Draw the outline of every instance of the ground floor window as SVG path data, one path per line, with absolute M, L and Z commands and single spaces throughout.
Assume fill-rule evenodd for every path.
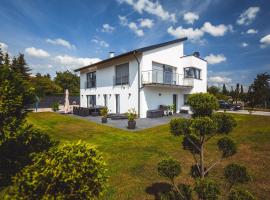
M 87 107 L 92 107 L 96 106 L 96 95 L 87 95 Z

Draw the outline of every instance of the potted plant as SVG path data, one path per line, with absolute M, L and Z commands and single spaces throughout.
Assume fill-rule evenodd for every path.
M 135 129 L 136 125 L 136 121 L 135 120 L 137 116 L 136 111 L 133 107 L 132 109 L 129 109 L 128 112 L 128 129 Z
M 59 110 L 59 103 L 58 102 L 54 102 L 52 105 L 52 109 L 55 113 L 56 112 Z
M 168 114 L 171 115 L 174 113 L 175 109 L 175 105 L 169 105 L 168 108 Z
M 107 121 L 108 111 L 109 111 L 107 107 L 105 107 L 101 109 L 101 117 L 102 115 L 101 122 L 103 123 L 107 123 Z

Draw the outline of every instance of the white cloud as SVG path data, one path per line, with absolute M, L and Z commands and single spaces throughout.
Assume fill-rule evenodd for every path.
M 167 20 L 169 21 L 176 22 L 176 17 L 175 13 L 169 13 L 168 11 L 164 10 L 163 6 L 157 1 L 155 2 L 150 1 L 152 0 L 117 0 L 121 3 L 125 2 L 133 7 L 133 9 L 141 14 L 144 12 L 160 17 L 163 20 Z
M 98 58 L 87 58 L 75 57 L 67 55 L 59 55 L 54 58 L 54 60 L 58 63 L 64 65 L 66 65 L 71 68 L 81 67 L 89 65 L 100 61 L 100 59 Z
M 212 83 L 219 83 L 217 84 L 224 83 L 229 83 L 233 80 L 230 78 L 218 76 L 212 76 L 208 78 L 208 81 Z
M 114 27 L 108 24 L 103 24 L 102 27 L 101 31 L 104 32 L 111 33 L 116 29 Z
M 167 29 L 167 31 L 168 33 L 177 38 L 187 37 L 192 41 L 197 41 L 201 39 L 201 38 L 204 34 L 204 32 L 200 29 L 186 28 L 186 29 L 181 26 L 180 26 L 176 28 L 173 28 L 172 26 Z
M 44 50 L 42 49 L 37 49 L 34 47 L 30 47 L 25 49 L 25 53 L 30 56 L 40 58 L 46 58 L 50 56 L 50 54 Z
M 197 20 L 199 19 L 199 15 L 198 15 L 195 13 L 192 12 L 188 12 L 184 14 L 183 19 L 187 22 L 185 23 L 192 24 Z
M 154 24 L 153 21 L 153 20 L 147 18 L 145 19 L 141 19 L 137 20 L 139 21 L 139 26 L 143 28 L 145 27 L 146 28 L 152 28 Z
M 258 30 L 253 29 L 249 29 L 245 32 L 248 34 L 254 34 L 258 33 Z
M 8 45 L 4 43 L 1 43 L 0 41 L 0 46 L 1 50 L 5 53 L 8 51 Z
M 109 47 L 109 44 L 106 42 L 102 40 L 94 39 L 92 39 L 91 42 L 92 42 L 99 45 L 99 46 L 107 48 Z
M 203 31 L 210 34 L 211 35 L 215 37 L 223 36 L 226 32 L 230 30 L 230 31 L 232 30 L 232 26 L 231 25 L 227 26 L 223 24 L 222 24 L 215 26 L 213 25 L 209 22 L 205 22 L 202 28 L 200 29 Z
M 140 37 L 143 36 L 144 36 L 144 31 L 138 27 L 136 23 L 134 22 L 128 22 L 127 18 L 124 16 L 118 16 L 120 21 L 120 23 L 122 26 L 126 26 L 130 28 L 129 29 L 133 31 L 136 35 Z
M 118 17 L 121 25 L 126 26 L 128 22 L 127 18 L 125 16 L 121 16 L 119 15 Z
M 244 42 L 243 43 L 242 41 L 241 46 L 245 48 L 246 47 L 248 46 L 248 43 Z
M 266 46 L 270 45 L 270 34 L 267 35 L 260 39 L 260 43 L 262 43 L 261 46 L 261 48 L 265 48 Z
M 204 59 L 210 64 L 212 65 L 222 63 L 220 62 L 224 62 L 226 61 L 226 57 L 222 54 L 214 55 L 215 54 L 210 54 L 210 55 L 205 57 Z
M 250 7 L 242 13 L 237 20 L 237 24 L 242 25 L 247 25 L 251 24 L 256 17 L 257 13 L 260 11 L 260 7 Z
M 143 30 L 138 28 L 137 24 L 134 22 L 130 22 L 128 25 L 129 28 L 133 31 L 134 31 L 135 34 L 140 37 L 144 35 L 144 34 Z
M 50 44 L 62 46 L 69 49 L 76 49 L 75 45 L 73 45 L 68 41 L 61 38 L 51 39 L 47 38 L 49 39 L 46 39 L 46 42 L 50 43 Z

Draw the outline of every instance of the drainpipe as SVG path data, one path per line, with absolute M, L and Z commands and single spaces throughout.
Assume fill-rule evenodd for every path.
M 141 77 L 140 70 L 140 61 L 139 61 L 137 56 L 136 55 L 137 51 L 133 51 L 133 55 L 135 58 L 137 62 L 138 66 L 138 119 L 140 116 L 140 88 L 141 90 L 140 85 L 140 75 Z

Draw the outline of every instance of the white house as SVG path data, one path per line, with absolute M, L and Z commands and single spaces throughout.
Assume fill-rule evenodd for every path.
M 178 113 L 185 105 L 186 98 L 190 93 L 206 92 L 207 88 L 207 62 L 199 57 L 199 52 L 192 55 L 184 55 L 183 49 L 185 38 L 179 39 L 138 49 L 120 55 L 114 56 L 112 52 L 110 58 L 101 61 L 75 70 L 80 72 L 80 107 L 89 107 L 98 105 L 107 106 L 111 113 L 124 113 L 133 107 L 141 118 L 145 118 L 148 110 L 158 109 L 160 105 L 175 105 Z

